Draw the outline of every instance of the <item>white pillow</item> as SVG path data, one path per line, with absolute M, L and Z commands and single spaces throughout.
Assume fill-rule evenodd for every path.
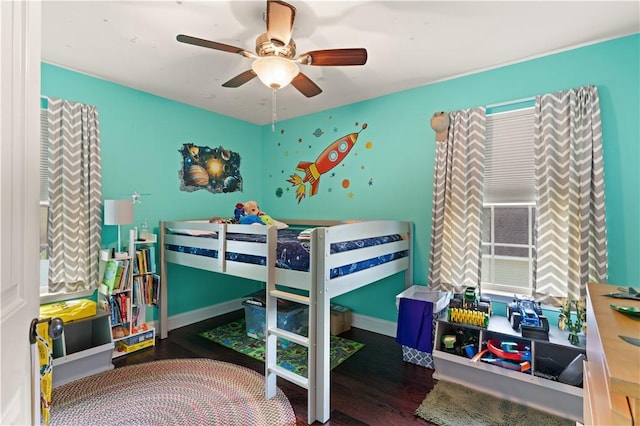
M 283 229 L 285 229 L 289 227 L 289 225 L 283 222 L 280 222 L 274 219 L 274 225 L 276 225 L 278 230 Z

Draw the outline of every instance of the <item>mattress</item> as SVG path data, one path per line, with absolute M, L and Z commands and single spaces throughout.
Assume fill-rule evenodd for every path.
M 310 242 L 306 240 L 300 240 L 297 236 L 305 229 L 288 228 L 278 230 L 278 236 L 276 266 L 278 268 L 308 272 L 310 267 Z M 352 273 L 408 256 L 408 250 L 390 253 L 363 261 L 334 268 L 330 271 L 330 278 L 334 278 Z M 331 245 L 331 253 L 338 253 L 361 248 L 389 243 L 402 240 L 402 235 L 389 235 L 387 236 L 335 243 Z M 169 244 L 164 246 L 168 250 L 202 256 L 218 258 L 218 250 L 196 248 Z M 226 252 L 226 260 L 262 265 L 266 265 L 266 258 L 262 256 Z M 228 233 L 227 240 L 233 240 L 259 242 L 265 242 L 267 238 L 263 235 Z M 198 236 L 207 238 L 217 238 L 217 234 L 210 234 Z

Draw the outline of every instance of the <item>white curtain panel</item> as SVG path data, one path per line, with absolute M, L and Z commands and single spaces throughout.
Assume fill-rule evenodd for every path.
M 54 98 L 47 98 L 48 105 L 49 159 L 49 205 L 48 228 L 49 272 L 49 292 L 73 292 L 95 288 L 98 280 L 98 261 L 101 242 L 101 156 L 98 112 L 96 107 Z
M 557 305 L 564 298 L 580 299 L 586 295 L 586 285 L 589 281 L 606 283 L 608 265 L 605 214 L 605 198 L 601 124 L 598 92 L 596 86 L 588 86 L 536 97 L 535 160 L 536 190 L 537 195 L 536 254 L 534 270 L 534 282 L 535 290 L 540 299 Z
M 482 212 L 486 123 L 486 114 L 484 106 L 452 112 L 449 116 L 450 120 L 448 137 L 445 141 L 436 143 L 436 157 L 434 171 L 431 241 L 428 285 L 435 289 L 447 291 L 462 292 L 465 286 L 480 286 Z

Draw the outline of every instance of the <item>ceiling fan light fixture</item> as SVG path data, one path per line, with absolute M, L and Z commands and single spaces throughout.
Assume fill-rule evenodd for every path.
M 267 86 L 273 89 L 280 89 L 288 85 L 299 72 L 298 65 L 293 61 L 277 56 L 266 56 L 255 59 L 251 66 L 252 69 L 263 83 Z

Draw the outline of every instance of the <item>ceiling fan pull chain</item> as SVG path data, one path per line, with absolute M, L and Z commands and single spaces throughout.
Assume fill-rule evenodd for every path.
M 272 89 L 272 132 L 275 132 L 276 113 L 277 104 L 276 101 L 276 93 L 277 89 L 273 88 L 275 89 Z

